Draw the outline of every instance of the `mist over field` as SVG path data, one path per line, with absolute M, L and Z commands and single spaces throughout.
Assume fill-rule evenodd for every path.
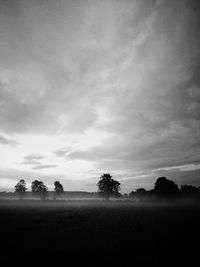
M 38 260 L 43 265 L 55 264 L 53 265 L 66 264 L 70 264 L 70 266 L 78 266 L 82 265 L 93 266 L 105 266 L 105 262 L 111 266 L 128 266 L 132 260 L 135 264 L 155 266 L 175 264 L 194 264 L 198 256 L 198 247 L 195 242 L 200 236 L 199 228 L 200 218 L 200 206 L 195 203 L 178 203 L 166 202 L 142 203 L 110 201 L 108 204 L 103 201 L 80 201 L 56 202 L 48 201 L 41 203 L 37 201 L 9 202 L 0 203 L 1 222 L 0 222 L 2 251 L 1 260 L 9 264 L 15 263 L 23 255 L 22 262 L 29 262 L 31 259 L 31 264 L 38 264 Z
M 82 265 L 93 266 L 105 266 L 128 266 L 134 256 L 134 264 L 146 264 L 159 267 L 164 262 L 169 265 L 173 263 L 180 264 L 186 263 L 191 264 L 196 260 L 193 253 L 198 254 L 195 240 L 200 238 L 199 224 L 200 220 L 200 188 L 189 185 L 183 185 L 180 190 L 175 182 L 164 177 L 157 178 L 153 189 L 148 191 L 143 188 L 139 188 L 129 194 L 119 194 L 120 183 L 112 178 L 109 173 L 103 173 L 99 179 L 97 192 L 87 192 L 65 191 L 59 180 L 54 182 L 54 191 L 47 191 L 46 187 L 42 181 L 34 180 L 31 185 L 32 191 L 27 193 L 26 182 L 22 179 L 16 184 L 14 193 L 0 192 L 0 221 L 2 253 L 1 261 L 13 265 L 23 250 L 23 261 L 31 260 L 32 264 L 50 264 L 59 265 L 66 261 L 66 257 L 71 266 L 78 266 Z M 184 254 L 184 259 L 180 256 Z

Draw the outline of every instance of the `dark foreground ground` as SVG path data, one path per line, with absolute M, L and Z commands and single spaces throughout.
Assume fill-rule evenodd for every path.
M 42 202 L 38 201 L 0 201 L 0 237 L 1 247 L 0 254 L 1 266 L 15 266 L 15 264 L 31 266 L 31 264 L 38 265 L 42 264 L 46 266 L 50 264 L 57 266 L 132 266 L 150 265 L 155 266 L 181 266 L 182 263 L 186 263 L 190 266 L 194 266 L 195 260 L 199 266 L 200 242 L 200 206 L 197 202 L 189 203 L 178 203 L 174 202 L 170 203 L 147 203 L 113 202 L 107 203 L 91 201 L 59 201 L 55 202 L 51 201 Z

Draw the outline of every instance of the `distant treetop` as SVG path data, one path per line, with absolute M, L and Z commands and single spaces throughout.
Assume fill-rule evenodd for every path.
M 56 194 L 60 194 L 64 192 L 64 190 L 63 186 L 59 181 L 55 181 L 54 184 L 55 188 L 54 186 L 54 191 Z
M 117 180 L 116 182 L 109 173 L 104 173 L 100 178 L 99 182 L 97 184 L 99 192 L 100 193 L 108 200 L 111 196 L 119 196 L 120 184 Z
M 39 195 L 42 200 L 45 200 L 47 195 L 47 190 L 48 190 L 47 188 L 42 181 L 34 180 L 36 181 L 33 181 L 31 186 L 32 192 L 33 193 L 37 194 L 38 195 Z
M 15 186 L 15 192 L 19 194 L 20 195 L 20 199 L 21 197 L 22 199 L 25 194 L 27 190 L 25 180 L 21 179 Z
M 178 186 L 174 181 L 170 180 L 165 177 L 158 177 L 160 178 L 156 178 L 158 179 L 156 180 L 154 189 L 155 193 L 162 195 L 173 195 L 179 193 L 180 190 L 179 190 Z

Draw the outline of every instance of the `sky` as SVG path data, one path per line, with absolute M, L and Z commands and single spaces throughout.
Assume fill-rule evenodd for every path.
M 151 189 L 159 176 L 165 176 L 179 184 L 186 184 L 200 185 L 200 77 L 199 73 L 200 61 L 200 2 L 193 0 L 36 0 L 0 0 L 0 191 L 5 190 L 11 191 L 19 179 L 25 179 L 29 188 L 34 179 L 42 180 L 51 191 L 54 180 L 59 180 L 67 190 L 97 191 L 96 185 L 102 173 L 109 173 L 121 183 L 121 193 L 128 193 L 140 187 Z

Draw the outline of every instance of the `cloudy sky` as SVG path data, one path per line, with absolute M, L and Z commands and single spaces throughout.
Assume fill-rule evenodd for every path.
M 24 178 L 28 185 L 35 179 L 41 179 L 51 189 L 53 182 L 58 179 L 62 182 L 66 190 L 78 190 L 97 191 L 96 184 L 102 172 L 108 172 L 121 182 L 122 192 L 129 192 L 139 187 L 152 188 L 156 178 L 162 175 L 174 180 L 180 185 L 185 183 L 200 185 L 200 104 L 199 48 L 200 44 L 200 1 L 188 0 L 26 0 L 0 0 L 0 190 L 11 190 L 19 179 Z

